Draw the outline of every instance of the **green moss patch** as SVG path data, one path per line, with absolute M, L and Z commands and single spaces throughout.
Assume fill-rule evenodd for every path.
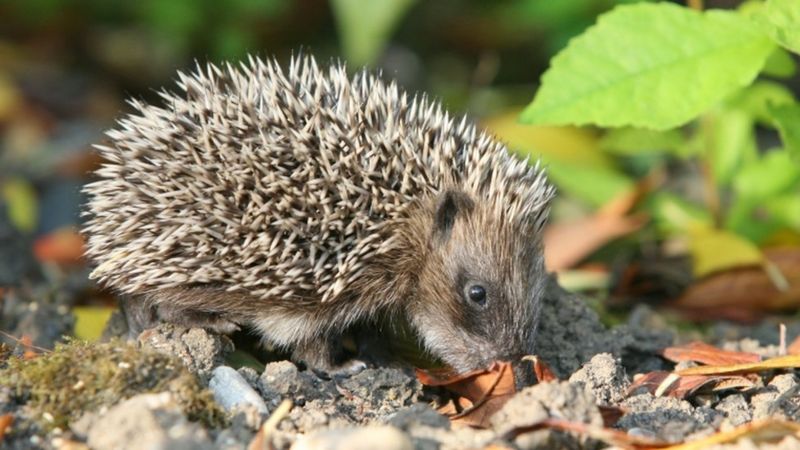
M 171 392 L 190 420 L 200 421 L 208 426 L 219 427 L 225 424 L 225 414 L 215 402 L 210 391 L 201 387 L 196 377 L 187 370 L 177 358 L 117 341 L 108 343 L 90 343 L 79 341 L 71 341 L 64 344 L 59 344 L 54 351 L 28 360 L 9 358 L 6 366 L 0 369 L 0 384 L 11 388 L 19 401 L 31 408 L 32 417 L 39 420 L 44 428 L 66 425 L 69 421 L 77 419 L 86 411 L 95 411 L 101 407 L 112 405 L 123 399 L 142 393 Z M 52 416 L 52 420 L 43 420 L 47 416 Z

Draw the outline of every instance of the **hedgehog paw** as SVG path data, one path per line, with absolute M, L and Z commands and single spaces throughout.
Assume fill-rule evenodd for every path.
M 321 378 L 326 379 L 349 378 L 359 373 L 368 368 L 368 364 L 362 360 L 352 359 L 336 367 L 324 369 L 314 368 L 311 369 L 315 374 Z

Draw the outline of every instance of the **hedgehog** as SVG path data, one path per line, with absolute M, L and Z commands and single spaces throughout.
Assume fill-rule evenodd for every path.
M 453 117 L 439 103 L 421 94 L 411 95 L 366 69 L 351 77 L 341 61 L 321 67 L 312 56 L 295 56 L 284 70 L 275 60 L 251 56 L 239 64 L 198 64 L 193 73 L 177 73 L 177 90 L 160 90 L 160 106 L 129 100 L 134 112 L 120 119 L 97 150 L 105 161 L 85 188 L 87 253 L 94 266 L 91 277 L 119 293 L 130 328 L 137 331 L 165 322 L 229 333 L 244 328 L 270 346 L 287 350 L 295 360 L 329 374 L 361 369 L 366 359 L 345 346 L 352 330 L 365 329 L 380 337 L 385 331 L 378 318 L 405 322 L 426 353 L 459 373 L 487 367 L 493 361 L 515 361 L 532 352 L 546 276 L 541 237 L 554 190 L 539 162 L 521 158 L 465 117 Z

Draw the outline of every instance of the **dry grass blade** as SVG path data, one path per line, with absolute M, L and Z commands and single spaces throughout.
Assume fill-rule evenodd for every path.
M 674 362 L 691 361 L 709 365 L 724 365 L 759 362 L 762 358 L 758 355 L 753 353 L 732 351 L 724 350 L 702 342 L 696 341 L 681 346 L 669 347 L 663 350 L 662 355 L 667 359 Z
M 800 355 L 790 355 L 777 357 L 754 363 L 749 363 L 715 366 L 701 366 L 684 369 L 674 372 L 680 376 L 694 375 L 721 375 L 744 374 L 776 369 L 787 369 L 800 368 Z
M 269 440 L 270 434 L 276 429 L 278 424 L 290 411 L 293 406 L 292 402 L 286 398 L 274 411 L 270 416 L 263 424 L 251 441 L 248 447 L 248 450 L 258 450 L 271 449 L 272 447 Z
M 747 438 L 755 444 L 769 442 L 774 442 L 791 435 L 800 436 L 800 424 L 793 422 L 777 420 L 766 420 L 768 421 L 754 422 L 743 425 L 729 431 L 717 433 L 711 436 L 705 438 L 690 442 L 669 447 L 664 450 L 701 450 L 714 445 L 733 443 L 742 438 Z
M 506 433 L 501 439 L 510 441 L 523 434 L 544 429 L 551 429 L 575 433 L 580 435 L 587 436 L 619 448 L 633 450 L 656 449 L 668 447 L 669 444 L 658 440 L 641 437 L 633 436 L 619 430 L 559 419 L 549 418 L 531 425 L 515 428 Z

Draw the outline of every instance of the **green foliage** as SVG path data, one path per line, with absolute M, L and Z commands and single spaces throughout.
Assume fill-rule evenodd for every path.
M 756 21 L 761 25 L 762 29 L 780 45 L 796 53 L 800 53 L 800 28 L 797 27 L 800 22 L 800 2 L 793 0 L 767 0 L 762 11 L 756 12 Z
M 796 161 L 800 161 L 800 104 L 796 103 L 791 103 L 775 106 L 771 106 L 769 110 L 783 141 L 786 148 L 794 157 Z
M 403 16 L 415 2 L 415 0 L 373 0 L 366 2 L 359 0 L 331 0 L 331 4 L 338 23 L 338 27 L 344 53 L 351 65 L 356 66 L 372 63 L 382 50 L 390 34 Z
M 522 114 L 522 120 L 529 123 L 564 124 L 611 126 L 632 126 L 659 129 L 666 129 L 685 124 L 729 94 L 751 82 L 761 69 L 775 46 L 749 20 L 733 12 L 719 11 L 701 13 L 672 4 L 661 3 L 621 6 L 600 17 L 597 24 L 572 41 L 567 48 L 553 59 L 550 69 L 542 76 L 542 85 L 533 102 Z
M 757 77 L 766 76 L 784 80 L 796 74 L 795 53 L 800 53 L 800 3 L 796 0 L 771 0 L 748 3 L 739 10 L 710 10 L 702 12 L 670 3 L 622 5 L 600 16 L 596 24 L 577 37 L 552 60 L 533 101 L 519 117 L 525 123 L 605 126 L 598 150 L 620 162 L 640 161 L 646 155 L 649 169 L 665 171 L 671 161 L 696 166 L 698 179 L 675 183 L 681 190 L 651 192 L 641 204 L 661 237 L 686 240 L 695 263 L 696 277 L 729 267 L 745 264 L 767 264 L 758 246 L 779 243 L 790 233 L 789 243 L 800 239 L 800 106 L 790 88 L 782 82 Z M 576 168 L 555 166 L 554 180 L 566 193 L 587 200 L 587 184 L 601 191 L 608 190 L 605 164 L 593 176 L 583 166 L 577 172 L 580 176 L 563 176 Z M 783 145 L 774 149 L 774 133 L 765 129 L 777 130 Z

